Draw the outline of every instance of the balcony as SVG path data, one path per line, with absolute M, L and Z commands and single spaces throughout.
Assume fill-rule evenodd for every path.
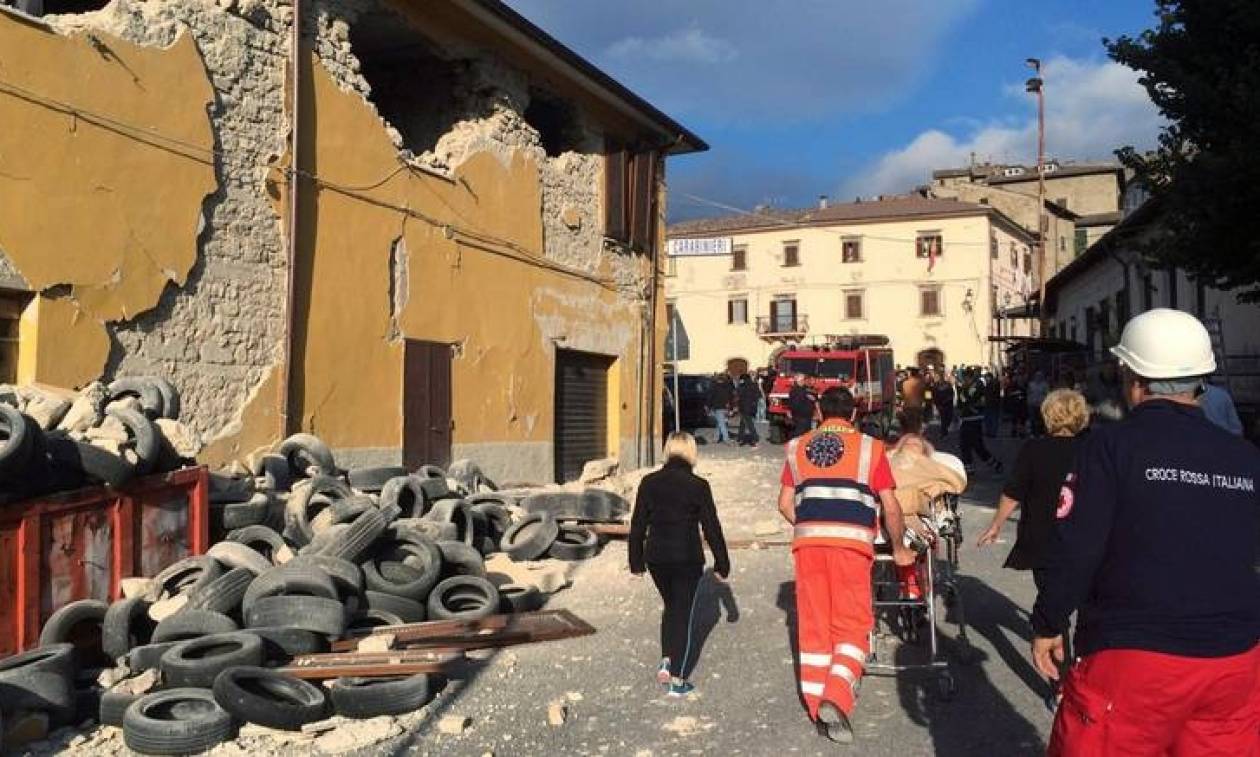
M 808 332 L 808 320 L 806 314 L 781 314 L 770 316 L 760 316 L 756 318 L 756 329 L 759 336 L 766 340 L 800 338 Z

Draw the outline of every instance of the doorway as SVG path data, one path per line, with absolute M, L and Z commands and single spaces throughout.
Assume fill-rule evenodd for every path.
M 452 413 L 451 346 L 446 343 L 407 339 L 404 343 L 402 407 L 403 423 L 403 466 L 414 471 L 427 463 L 445 468 L 451 462 L 452 429 L 453 425 Z
M 557 349 L 556 353 L 554 453 L 556 481 L 561 483 L 578 479 L 586 462 L 608 457 L 609 370 L 614 361 L 607 356 L 570 350 Z
M 917 367 L 921 370 L 926 370 L 931 368 L 942 371 L 945 367 L 945 356 L 942 350 L 934 348 L 928 348 L 920 351 L 917 356 Z

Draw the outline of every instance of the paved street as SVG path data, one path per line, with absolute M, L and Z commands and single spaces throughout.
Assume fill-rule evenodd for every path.
M 698 695 L 687 701 L 665 699 L 653 679 L 659 602 L 651 583 L 628 575 L 624 543 L 613 543 L 600 558 L 578 568 L 574 586 L 554 598 L 552 606 L 572 609 L 600 629 L 593 637 L 500 651 L 465 681 L 455 681 L 432 707 L 431 719 L 450 713 L 472 717 L 472 726 L 461 736 L 439 735 L 429 726 L 392 744 L 394 751 L 466 755 L 497 754 L 824 754 L 839 750 L 814 735 L 796 695 L 789 630 L 793 597 L 790 555 L 786 547 L 735 550 L 730 593 L 722 593 L 708 578 L 698 609 L 697 634 L 704 647 L 695 674 Z M 963 590 L 975 660 L 950 662 L 959 684 L 958 698 L 948 704 L 936 700 L 932 679 L 907 674 L 898 679 L 871 677 L 864 683 L 855 721 L 859 745 L 850 752 L 872 755 L 1029 755 L 1042 753 L 1051 717 L 1042 702 L 1042 689 L 1026 659 L 1026 614 L 1033 596 L 1031 578 L 999 567 L 1013 536 L 1012 523 L 999 547 L 981 552 L 968 545 L 963 555 Z M 698 473 L 710 479 L 730 538 L 750 537 L 756 522 L 775 517 L 773 499 L 783 448 L 764 444 L 755 450 L 705 445 Z M 997 492 L 998 478 L 985 476 L 974 482 L 962 509 L 969 539 L 988 518 Z M 567 699 L 568 719 L 561 727 L 547 725 L 548 704 Z M 943 623 L 946 648 L 957 653 L 956 625 Z M 899 662 L 919 657 L 917 649 L 889 650 Z

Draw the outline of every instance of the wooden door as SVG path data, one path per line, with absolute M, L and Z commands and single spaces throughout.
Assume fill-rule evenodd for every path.
M 427 463 L 445 467 L 451 462 L 452 420 L 451 348 L 450 344 L 409 339 L 404 341 L 403 414 L 403 465 L 412 471 Z

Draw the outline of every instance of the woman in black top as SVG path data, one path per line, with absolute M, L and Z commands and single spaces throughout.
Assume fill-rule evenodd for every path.
M 709 483 L 692 472 L 697 456 L 696 442 L 689 433 L 671 433 L 665 447 L 666 461 L 661 469 L 646 476 L 639 486 L 628 542 L 630 572 L 640 576 L 646 569 L 650 573 L 664 602 L 660 633 L 662 657 L 657 676 L 660 684 L 669 684 L 670 696 L 683 696 L 695 688 L 683 678 L 691 662 L 691 625 L 696 594 L 705 562 L 700 536 L 701 529 L 714 557 L 713 575 L 724 583 L 730 571 L 728 554 Z
M 1054 527 L 1056 510 L 1065 479 L 1071 471 L 1077 445 L 1077 437 L 1089 424 L 1089 409 L 1084 397 L 1078 392 L 1068 389 L 1059 389 L 1050 393 L 1040 407 L 1048 435 L 1025 442 L 1020 451 L 1013 471 L 1005 486 L 997 509 L 989 526 L 978 538 L 978 546 L 985 546 L 995 542 L 1004 523 L 1017 507 L 1021 510 L 1015 544 L 1003 566 L 1018 570 L 1032 570 L 1035 582 L 1040 590 L 1042 569 Z

